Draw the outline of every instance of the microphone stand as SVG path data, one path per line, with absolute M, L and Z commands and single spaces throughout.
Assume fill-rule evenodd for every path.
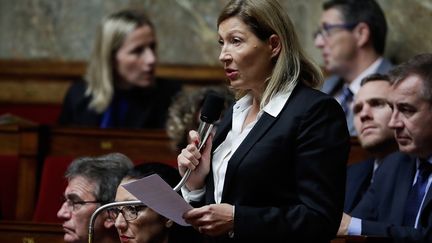
M 88 243 L 92 243 L 93 242 L 94 234 L 94 224 L 97 217 L 102 211 L 113 207 L 122 206 L 128 206 L 143 205 L 143 203 L 141 201 L 137 200 L 135 201 L 125 201 L 109 203 L 102 206 L 96 209 L 94 213 L 92 214 L 90 219 L 88 231 L 89 231 L 88 236 Z

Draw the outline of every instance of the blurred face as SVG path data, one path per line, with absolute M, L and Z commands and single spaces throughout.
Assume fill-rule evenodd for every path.
M 263 42 L 256 36 L 254 34 L 246 24 L 237 17 L 231 17 L 220 23 L 218 31 L 219 37 L 219 42 L 221 46 L 221 51 L 219 59 L 224 65 L 225 72 L 233 88 L 241 90 L 251 90 L 255 92 L 261 93 L 265 86 L 265 81 L 271 74 L 273 67 L 271 58 L 279 53 L 273 53 L 273 48 L 270 42 Z M 277 38 L 274 34 L 271 38 Z
M 63 203 L 57 214 L 58 218 L 63 220 L 63 230 L 65 231 L 64 240 L 66 242 L 72 242 L 76 243 L 80 242 L 85 243 L 88 239 L 88 228 L 91 215 L 100 205 L 99 203 L 90 203 L 76 204 L 72 207 L 71 202 L 95 201 L 96 199 L 92 193 L 95 188 L 95 184 L 88 181 L 86 178 L 78 176 L 69 181 L 68 185 L 65 191 L 64 196 L 67 201 Z M 95 223 L 95 236 L 99 234 L 96 233 L 104 226 L 102 221 L 99 216 Z
M 411 75 L 400 82 L 397 86 L 392 86 L 389 96 L 389 102 L 393 110 L 389 125 L 393 130 L 400 149 L 403 152 L 413 154 L 422 158 L 428 158 L 432 153 L 432 108 L 429 102 L 421 97 L 421 91 L 425 88 L 421 78 L 416 75 Z
M 316 47 L 321 50 L 325 69 L 332 73 L 343 74 L 356 55 L 357 48 L 356 47 L 356 41 L 353 34 L 349 29 L 342 27 L 345 23 L 341 14 L 338 9 L 332 8 L 323 12 L 320 22 L 321 29 L 324 26 L 331 26 L 324 32 L 328 34 L 316 34 L 314 42 Z M 338 26 L 340 27 L 329 28 L 332 26 Z
M 353 109 L 354 113 L 354 123 L 358 136 L 360 142 L 363 148 L 370 150 L 385 144 L 390 144 L 387 142 L 394 140 L 393 131 L 388 127 L 388 123 L 390 120 L 392 112 L 387 100 L 387 95 L 390 89 L 390 84 L 386 81 L 371 81 L 364 84 L 359 90 L 355 97 Z
M 168 239 L 168 230 L 172 225 L 172 221 L 168 220 L 151 209 L 146 207 L 137 210 L 137 217 L 132 220 L 125 220 L 123 213 L 119 213 L 115 221 L 115 226 L 117 229 L 121 242 L 136 243 L 163 242 Z M 138 200 L 120 185 L 117 190 L 116 201 L 127 201 Z M 133 180 L 123 180 L 121 184 L 132 181 Z M 128 207 L 119 207 L 123 210 L 128 210 Z
M 115 57 L 117 66 L 117 72 L 120 77 L 119 87 L 126 89 L 135 86 L 144 88 L 153 85 L 155 78 L 155 65 L 157 60 L 156 53 L 156 39 L 154 31 L 150 26 L 146 25 L 138 28 L 127 35 L 122 45 L 117 52 Z

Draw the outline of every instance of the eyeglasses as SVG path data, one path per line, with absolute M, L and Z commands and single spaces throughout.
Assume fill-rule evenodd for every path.
M 109 215 L 112 220 L 116 220 L 119 214 L 121 213 L 126 221 L 129 221 L 134 220 L 138 217 L 138 213 L 147 207 L 144 205 L 140 205 L 138 206 L 129 206 L 117 207 L 109 209 L 108 210 Z
M 313 36 L 314 40 L 319 35 L 320 35 L 325 39 L 329 38 L 331 35 L 331 30 L 336 29 L 343 29 L 351 31 L 352 30 L 357 26 L 357 23 L 341 24 L 327 24 L 325 23 L 314 32 Z
M 66 205 L 69 211 L 75 212 L 79 210 L 82 206 L 86 204 L 99 203 L 104 203 L 101 201 L 74 201 L 63 197 L 62 200 L 63 204 L 66 203 Z

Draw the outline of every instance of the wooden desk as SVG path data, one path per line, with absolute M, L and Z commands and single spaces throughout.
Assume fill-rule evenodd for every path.
M 27 222 L 5 221 L 0 221 L 0 242 L 11 243 L 64 243 L 63 239 L 64 233 L 60 224 L 47 224 Z
M 331 241 L 331 243 L 391 243 L 393 242 L 391 238 L 382 237 L 370 236 L 337 236 L 336 238 Z
M 36 188 L 37 183 L 36 183 L 38 144 L 38 127 L 30 125 L 0 125 L 0 155 L 10 155 L 17 156 L 19 161 L 19 167 L 17 182 L 18 190 L 16 199 L 11 199 L 16 201 L 16 206 L 15 219 L 20 220 L 29 220 L 32 216 L 35 202 Z

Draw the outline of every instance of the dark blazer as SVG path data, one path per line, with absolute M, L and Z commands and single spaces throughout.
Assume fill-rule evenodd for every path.
M 328 242 L 335 237 L 340 222 L 343 205 L 345 186 L 346 166 L 349 150 L 349 136 L 343 111 L 337 102 L 331 97 L 302 84 L 298 84 L 279 115 L 275 118 L 265 112 L 232 156 L 228 163 L 221 202 L 235 205 L 234 238 L 223 237 L 213 240 L 219 242 Z M 213 141 L 213 150 L 221 144 L 231 128 L 232 110 L 227 112 L 218 129 Z M 213 195 L 214 188 L 212 170 L 207 178 L 205 204 L 215 203 Z
M 347 167 L 346 189 L 345 193 L 345 197 L 344 212 L 349 214 L 353 209 L 359 202 L 369 187 L 373 172 L 375 159 L 368 159 L 363 161 L 353 164 Z
M 416 171 L 416 159 L 400 153 L 394 153 L 384 159 L 379 169 L 376 173 L 372 185 L 356 208 L 352 211 L 352 216 L 362 219 L 362 235 L 372 235 L 390 237 L 394 238 L 394 242 L 432 242 L 432 190 L 431 187 L 427 193 L 425 201 L 423 205 L 419 222 L 419 228 L 416 228 L 403 226 L 403 219 L 405 204 L 408 194 L 413 182 Z
M 123 124 L 112 126 L 119 128 L 164 128 L 167 117 L 168 108 L 174 96 L 182 87 L 177 83 L 164 80 L 156 80 L 156 86 L 148 89 L 135 89 L 131 91 L 124 92 L 116 91 L 115 97 L 120 95 L 126 99 L 128 103 L 128 107 Z M 62 125 L 89 126 L 100 126 L 103 114 L 100 114 L 88 107 L 91 100 L 91 96 L 86 96 L 85 93 L 87 87 L 85 82 L 81 80 L 73 83 L 69 89 L 65 97 L 58 123 Z
M 322 92 L 329 94 L 333 96 L 343 87 L 344 81 L 340 76 L 336 75 L 333 75 L 328 78 L 325 81 L 322 88 L 321 89 Z M 387 59 L 384 58 L 382 62 L 378 67 L 376 71 L 376 73 L 386 74 L 393 66 L 391 62 Z M 351 135 L 356 135 L 356 132 L 353 121 L 353 112 L 350 110 L 346 116 L 349 131 Z

